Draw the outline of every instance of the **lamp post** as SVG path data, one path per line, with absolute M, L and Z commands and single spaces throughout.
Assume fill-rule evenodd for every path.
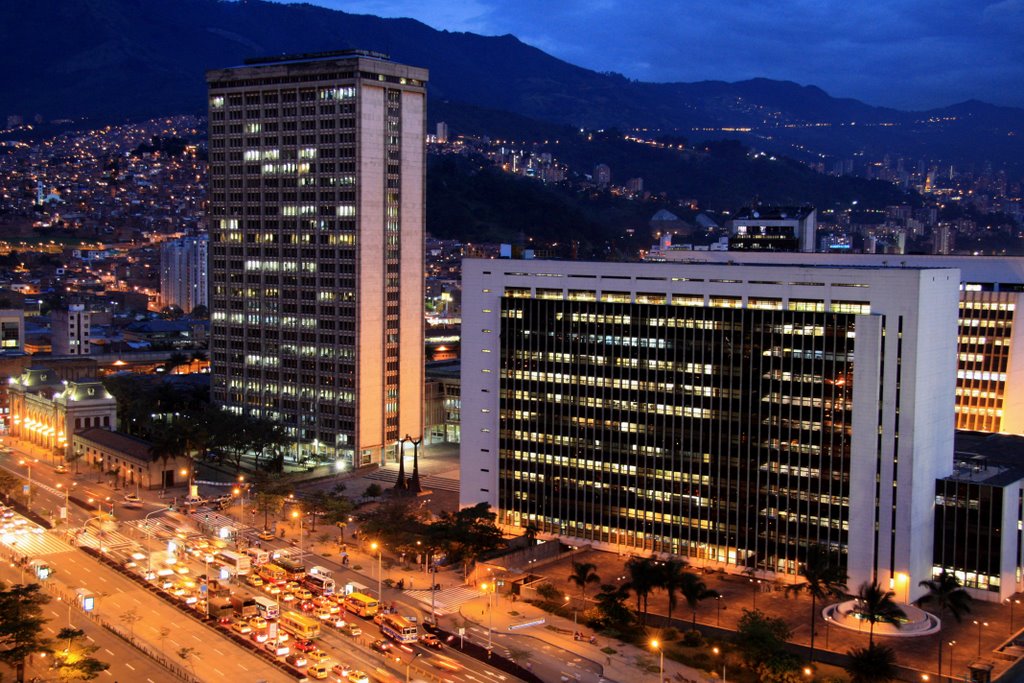
M 659 660 L 659 683 L 664 683 L 664 651 L 660 642 L 655 639 L 650 643 L 653 648 L 658 651 L 660 655 Z
M 716 595 L 715 599 L 716 599 L 717 614 L 716 619 L 716 626 L 721 627 L 721 619 L 722 599 L 722 595 Z
M 152 552 L 150 547 L 153 534 L 152 527 L 149 523 L 149 519 L 152 515 L 171 509 L 167 506 L 153 511 L 145 515 L 144 520 L 144 526 L 146 527 L 147 535 L 147 546 L 146 546 L 148 561 L 148 573 L 152 573 Z
M 712 648 L 713 653 L 717 656 L 721 654 L 722 656 L 722 679 L 723 683 L 725 683 L 726 679 L 726 661 L 724 653 L 717 646 Z
M 292 518 L 298 520 L 299 528 L 299 555 L 301 559 L 303 552 L 303 523 L 302 514 L 300 510 L 295 510 L 293 509 L 291 513 Z
M 832 621 L 832 617 L 826 614 L 825 620 L 826 630 L 826 634 L 825 649 L 828 650 L 829 648 L 829 642 L 830 622 Z
M 375 541 L 371 543 L 371 549 L 377 552 L 378 556 L 378 599 L 381 603 L 383 601 L 382 592 L 382 550 L 381 545 Z
M 406 665 L 406 683 L 409 683 L 410 679 L 410 670 L 413 663 L 418 657 L 422 656 L 422 653 L 415 653 L 413 657 L 409 661 Z
M 950 653 L 949 660 L 949 678 L 951 682 L 953 679 L 953 661 L 954 651 L 953 649 L 958 641 L 954 640 L 949 642 Z
M 24 459 L 19 460 L 19 464 L 27 467 L 27 475 L 28 487 L 26 497 L 26 507 L 30 509 L 31 507 L 32 483 L 32 462 Z
M 749 579 L 752 589 L 752 609 L 756 611 L 756 598 L 761 582 L 760 578 L 755 580 L 754 578 Z
M 492 649 L 492 627 L 493 623 L 492 618 L 492 611 L 491 597 L 496 587 L 495 583 L 488 584 L 484 583 L 480 585 L 487 595 L 488 597 L 488 647 L 487 645 L 489 659 Z
M 577 622 L 578 610 L 575 604 L 573 608 L 574 616 L 574 635 L 577 627 Z M 570 603 L 571 599 L 571 595 L 566 595 L 565 598 L 566 606 Z
M 63 517 L 65 519 L 70 523 L 70 518 L 69 497 L 71 488 L 77 485 L 77 482 L 73 482 L 66 486 L 62 482 L 58 482 L 55 487 L 59 489 L 63 488 L 65 493 L 65 503 Z
M 978 645 L 977 656 L 980 657 L 982 648 L 982 627 L 988 627 L 988 622 L 974 620 L 972 623 L 978 627 Z

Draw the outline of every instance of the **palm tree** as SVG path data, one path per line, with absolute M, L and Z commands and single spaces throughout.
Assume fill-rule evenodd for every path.
M 892 649 L 882 646 L 876 646 L 872 643 L 866 648 L 859 648 L 852 650 L 847 653 L 849 659 L 844 668 L 849 675 L 852 683 L 886 683 L 895 679 L 897 675 L 895 654 Z
M 675 558 L 670 560 L 662 567 L 661 578 L 661 586 L 666 592 L 668 599 L 668 619 L 671 624 L 672 613 L 678 603 L 677 598 L 677 594 L 681 589 L 687 573 L 684 570 L 688 563 L 684 560 Z
M 928 589 L 927 593 L 917 600 L 916 604 L 920 607 L 930 604 L 934 605 L 940 619 L 940 636 L 938 640 L 938 671 L 942 672 L 942 648 L 944 638 L 941 637 L 942 618 L 947 613 L 960 623 L 964 614 L 970 612 L 970 605 L 971 597 L 953 574 L 942 571 L 936 579 L 919 581 L 920 586 Z
M 799 573 L 804 582 L 790 586 L 785 590 L 787 594 L 805 591 L 811 596 L 811 628 L 809 661 L 813 663 L 817 611 L 816 606 L 819 600 L 824 601 L 830 597 L 838 599 L 845 597 L 847 590 L 847 572 L 839 563 L 837 556 L 821 545 L 811 545 Z
M 629 577 L 626 587 L 635 594 L 637 601 L 637 611 L 642 617 L 642 623 L 646 624 L 647 606 L 649 595 L 660 583 L 661 568 L 653 558 L 632 558 L 626 562 L 625 568 Z
M 857 602 L 856 609 L 860 616 L 870 623 L 869 645 L 873 646 L 873 631 L 876 623 L 890 623 L 898 628 L 902 625 L 900 620 L 907 618 L 904 612 L 894 601 L 895 592 L 881 589 L 877 581 L 863 583 L 855 597 Z
M 680 592 L 692 611 L 692 628 L 696 631 L 696 610 L 700 601 L 710 598 L 716 598 L 719 596 L 718 592 L 707 588 L 706 584 L 702 581 L 698 575 L 691 572 L 683 572 L 681 576 L 682 580 L 679 588 Z
M 572 567 L 572 572 L 568 578 L 569 582 L 574 584 L 581 590 L 581 597 L 585 608 L 586 600 L 586 588 L 587 584 L 595 583 L 600 583 L 600 578 L 596 571 L 596 565 L 593 563 L 579 563 L 573 562 Z

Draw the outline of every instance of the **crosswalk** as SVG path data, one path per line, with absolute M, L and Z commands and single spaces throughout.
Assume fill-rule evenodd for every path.
M 451 478 L 433 475 L 424 475 L 420 474 L 421 488 L 428 490 L 443 490 L 457 493 L 459 490 L 459 480 Z M 398 473 L 397 466 L 387 466 L 369 474 L 365 478 L 373 480 L 377 480 L 392 483 L 398 482 Z M 408 478 L 410 474 L 407 469 L 406 476 Z
M 72 550 L 71 546 L 49 533 L 40 533 L 29 532 L 20 533 L 15 537 L 6 533 L 0 543 L 7 551 L 29 557 L 35 557 L 45 555 L 50 555 L 67 552 Z
M 116 531 L 102 531 L 91 528 L 87 528 L 76 536 L 76 543 L 81 546 L 93 548 L 122 549 L 131 548 L 137 546 L 137 542 L 121 533 Z
M 432 594 L 436 613 L 440 615 L 445 615 L 457 612 L 462 604 L 479 597 L 483 594 L 477 589 L 464 586 L 456 586 L 434 592 L 429 590 L 404 590 L 404 595 L 424 605 L 425 609 L 430 610 Z

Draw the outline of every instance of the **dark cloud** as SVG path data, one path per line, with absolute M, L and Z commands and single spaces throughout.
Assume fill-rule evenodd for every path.
M 510 33 L 561 59 L 599 71 L 616 71 L 636 80 L 659 81 L 739 80 L 761 76 L 820 86 L 832 94 L 900 108 L 931 108 L 972 98 L 1024 107 L 1024 0 L 878 0 L 869 3 L 846 0 L 650 0 L 639 2 L 620 0 L 433 0 L 314 0 L 319 4 L 351 12 L 416 18 L 436 28 L 494 35 Z

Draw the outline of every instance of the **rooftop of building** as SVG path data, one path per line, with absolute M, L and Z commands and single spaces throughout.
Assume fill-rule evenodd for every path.
M 954 444 L 954 474 L 945 479 L 987 484 L 993 486 L 1004 486 L 1024 478 L 1024 461 L 1019 457 L 1024 448 L 1024 436 L 959 430 L 955 433 Z
M 243 65 L 248 66 L 266 64 L 275 64 L 301 62 L 324 61 L 361 57 L 390 61 L 390 57 L 387 53 L 358 49 L 348 49 L 344 50 L 326 51 L 319 52 L 256 57 L 244 59 Z
M 750 220 L 754 219 L 771 220 L 804 220 L 816 210 L 811 206 L 753 206 L 740 208 L 733 216 L 733 220 Z
M 243 64 L 207 71 L 207 81 L 213 87 L 220 85 L 227 86 L 238 79 L 256 76 L 268 70 L 279 68 L 279 75 L 308 72 L 320 72 L 329 73 L 337 67 L 366 69 L 382 75 L 411 79 L 416 82 L 399 81 L 406 85 L 424 85 L 429 75 L 428 69 L 394 62 L 388 54 L 360 49 L 347 49 L 343 50 L 258 57 L 245 59 Z
M 93 427 L 76 433 L 75 438 L 82 438 L 100 447 L 128 456 L 141 462 L 151 462 L 157 458 L 153 453 L 153 444 L 144 440 L 118 432 L 97 427 Z
M 996 284 L 1003 286 L 1024 284 L 1024 258 L 1012 256 L 976 256 L 952 255 L 811 253 L 683 251 L 670 249 L 665 251 L 652 252 L 650 258 L 654 260 L 664 259 L 675 262 L 754 265 L 797 265 L 806 267 L 836 266 L 841 267 L 900 268 L 958 268 L 961 272 L 961 281 L 965 283 Z

